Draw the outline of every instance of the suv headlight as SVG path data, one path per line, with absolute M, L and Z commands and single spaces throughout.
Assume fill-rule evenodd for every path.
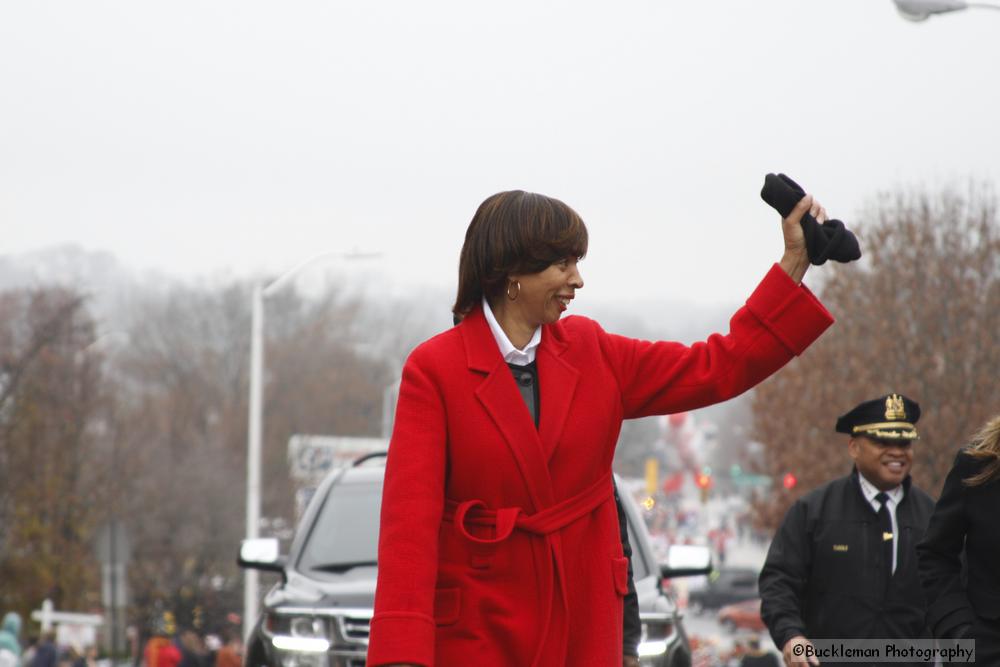
M 638 649 L 640 664 L 645 667 L 659 664 L 659 660 L 668 649 L 675 636 L 674 621 L 672 614 L 662 613 L 645 613 L 640 615 L 641 621 L 641 636 Z
M 265 634 L 269 637 L 274 649 L 278 664 L 282 667 L 328 667 L 327 652 L 331 646 L 328 623 L 326 619 L 309 616 L 304 616 L 269 613 L 265 619 L 264 628 Z

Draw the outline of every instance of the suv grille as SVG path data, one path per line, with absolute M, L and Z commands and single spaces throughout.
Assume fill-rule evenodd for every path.
M 340 623 L 342 635 L 347 639 L 361 642 L 367 645 L 369 638 L 371 617 L 358 616 L 339 616 L 338 619 Z

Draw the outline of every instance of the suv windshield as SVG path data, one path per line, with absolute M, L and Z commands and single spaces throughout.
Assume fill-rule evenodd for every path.
M 298 563 L 299 569 L 335 573 L 366 565 L 376 565 L 378 533 L 380 517 L 381 483 L 340 483 L 332 486 L 306 539 Z

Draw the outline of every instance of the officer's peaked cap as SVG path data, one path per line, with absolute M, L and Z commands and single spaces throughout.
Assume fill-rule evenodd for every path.
M 879 398 L 863 402 L 837 419 L 835 431 L 852 435 L 861 435 L 880 440 L 914 440 L 919 437 L 915 427 L 921 413 L 918 403 L 901 394 L 892 393 Z

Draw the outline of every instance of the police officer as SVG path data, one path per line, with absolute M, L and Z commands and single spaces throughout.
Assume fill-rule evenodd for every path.
M 919 405 L 903 395 L 892 394 L 860 404 L 837 420 L 836 431 L 848 435 L 848 452 L 855 465 L 850 474 L 827 483 L 797 500 L 789 510 L 771 544 L 759 581 L 763 618 L 777 647 L 781 648 L 786 664 L 803 663 L 799 646 L 817 638 L 886 638 L 909 639 L 929 636 L 925 629 L 925 602 L 918 574 L 915 546 L 922 538 L 935 505 L 931 497 L 911 484 L 912 446 L 918 436 L 915 425 L 921 415 Z

